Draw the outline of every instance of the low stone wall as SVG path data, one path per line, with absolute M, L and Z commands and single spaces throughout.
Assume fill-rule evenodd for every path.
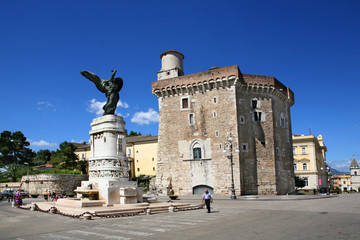
M 20 185 L 21 188 L 28 191 L 30 195 L 33 194 L 38 194 L 42 195 L 45 191 L 49 190 L 51 191 L 56 190 L 57 193 L 65 194 L 74 193 L 74 190 L 79 186 L 81 186 L 81 181 L 88 181 L 88 175 L 82 175 L 60 174 L 39 174 L 37 175 L 31 175 L 22 177 Z M 29 183 L 24 182 L 29 179 Z

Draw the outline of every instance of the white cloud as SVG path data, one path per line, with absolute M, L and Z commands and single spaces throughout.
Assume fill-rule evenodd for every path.
M 154 110 L 150 108 L 148 111 L 149 112 L 139 112 L 135 113 L 131 121 L 132 122 L 136 123 L 140 125 L 149 125 L 150 123 L 154 123 L 159 122 L 159 113 Z
M 59 145 L 55 143 L 50 143 L 43 140 L 37 141 L 35 141 L 29 140 L 31 146 L 47 147 L 56 147 Z
M 46 110 L 51 110 L 55 112 L 56 110 L 53 104 L 52 104 L 48 102 L 38 102 L 37 104 L 37 108 L 39 111 Z
M 87 108 L 85 109 L 89 112 L 94 113 L 99 116 L 103 114 L 104 112 L 105 111 L 101 108 L 106 104 L 106 101 L 102 102 L 95 100 L 97 99 L 92 99 L 87 103 Z M 117 102 L 117 107 L 128 108 L 129 108 L 129 106 L 126 102 L 122 102 L 120 99 L 118 103 Z
M 344 171 L 346 172 L 350 171 L 351 159 L 345 159 L 340 162 L 342 163 L 338 163 L 331 166 L 331 168 L 333 168 L 340 171 Z

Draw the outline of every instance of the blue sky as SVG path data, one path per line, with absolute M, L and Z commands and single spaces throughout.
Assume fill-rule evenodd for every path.
M 156 135 L 158 127 L 158 108 L 157 99 L 151 92 L 151 82 L 156 81 L 157 73 L 161 69 L 160 53 L 173 48 L 185 54 L 184 73 L 189 74 L 204 71 L 214 66 L 228 66 L 238 64 L 243 73 L 275 76 L 280 81 L 291 88 L 295 94 L 295 104 L 292 108 L 292 129 L 294 134 L 308 134 L 310 127 L 313 135 L 322 134 L 328 149 L 327 158 L 336 169 L 348 170 L 352 156 L 360 160 L 359 144 L 360 122 L 359 104 L 360 74 L 360 2 L 335 0 L 269 1 L 248 0 L 242 1 L 117 1 L 113 0 L 91 1 L 50 1 L 2 0 L 0 4 L 0 131 L 22 131 L 30 141 L 34 150 L 47 148 L 53 150 L 63 141 L 87 141 L 89 137 L 90 123 L 106 99 L 91 82 L 80 75 L 80 70 L 87 70 L 95 73 L 104 79 L 109 79 L 112 69 L 118 69 L 117 75 L 124 79 L 124 87 L 120 93 L 121 103 L 116 112 L 124 117 L 127 130 Z

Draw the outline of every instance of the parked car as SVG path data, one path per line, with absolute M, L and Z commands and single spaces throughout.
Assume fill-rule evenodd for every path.
M 1 191 L 0 194 L 0 200 L 3 200 L 3 195 Z
M 13 191 L 15 190 L 4 190 L 2 193 L 2 194 L 4 198 L 8 198 L 12 196 L 13 195 Z
M 29 197 L 29 195 L 28 191 L 24 190 L 25 189 L 20 189 L 20 192 L 23 198 L 28 197 Z M 14 198 L 15 196 L 15 195 L 17 191 L 18 190 L 14 190 L 13 192 Z

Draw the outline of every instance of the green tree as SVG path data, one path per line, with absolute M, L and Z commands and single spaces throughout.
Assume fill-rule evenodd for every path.
M 39 150 L 36 154 L 36 155 L 33 159 L 33 164 L 36 165 L 42 165 L 48 163 L 50 161 L 52 153 L 50 150 L 44 149 L 46 150 Z
M 298 176 L 295 176 L 295 185 L 298 189 L 299 188 L 305 187 L 305 180 L 302 178 Z
M 49 163 L 55 166 L 55 168 L 64 169 L 68 169 L 72 170 L 77 168 L 77 164 L 78 158 L 76 154 L 75 155 L 76 146 L 73 144 L 66 141 L 65 141 L 60 144 L 60 145 L 58 150 L 52 153 Z
M 137 132 L 131 131 L 130 132 L 127 136 L 128 137 L 137 136 L 141 136 L 142 135 L 141 132 Z
M 29 148 L 30 144 L 25 137 L 22 132 L 18 131 L 12 133 L 9 131 L 3 131 L 0 136 L 0 162 L 1 166 L 12 164 L 24 164 L 24 162 L 31 163 L 32 159 L 36 154 Z

